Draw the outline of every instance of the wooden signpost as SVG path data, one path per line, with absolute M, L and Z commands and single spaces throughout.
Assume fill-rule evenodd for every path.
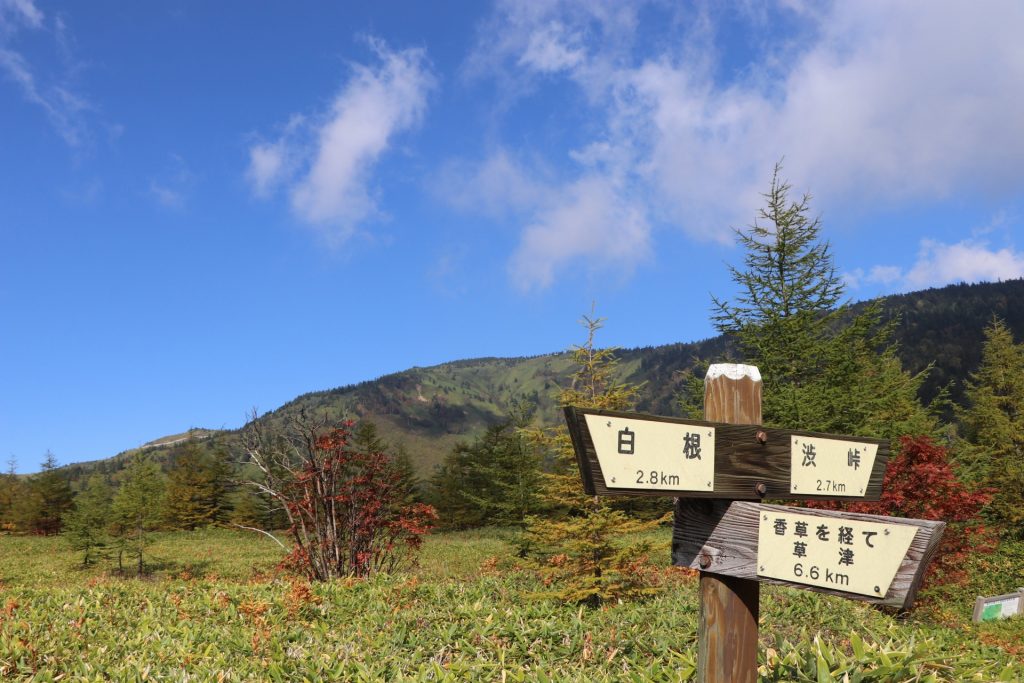
M 586 493 L 597 495 L 655 495 L 676 497 L 672 552 L 673 564 L 700 570 L 701 619 L 698 643 L 698 679 L 708 683 L 755 681 L 760 583 L 780 584 L 903 609 L 909 608 L 943 533 L 946 523 L 761 504 L 760 499 L 817 500 L 878 500 L 889 454 L 887 440 L 761 428 L 761 379 L 754 366 L 712 364 L 705 380 L 705 421 L 685 420 L 634 413 L 568 408 L 564 409 Z

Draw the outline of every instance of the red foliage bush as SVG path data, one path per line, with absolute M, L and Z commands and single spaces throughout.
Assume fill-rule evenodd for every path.
M 433 507 L 419 503 L 407 504 L 403 500 L 406 493 L 401 486 L 402 475 L 388 455 L 381 452 L 365 452 L 349 447 L 350 433 L 347 425 L 315 438 L 302 455 L 301 465 L 282 488 L 281 496 L 291 521 L 290 532 L 296 545 L 283 564 L 316 581 L 341 576 L 363 576 L 382 571 L 393 571 L 422 545 L 422 536 L 431 528 L 437 516 Z
M 889 461 L 883 482 L 880 501 L 864 502 L 821 501 L 808 503 L 806 507 L 890 516 L 946 521 L 947 525 L 941 544 L 928 571 L 928 580 L 942 584 L 962 579 L 961 562 L 968 552 L 990 552 L 995 548 L 996 534 L 981 523 L 978 512 L 992 499 L 992 491 L 988 489 L 971 490 L 957 478 L 950 463 L 948 450 L 936 444 L 928 436 L 904 436 L 899 439 L 898 454 Z

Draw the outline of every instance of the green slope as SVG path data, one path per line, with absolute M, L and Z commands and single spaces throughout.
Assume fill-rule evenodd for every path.
M 513 400 L 523 397 L 537 402 L 537 420 L 548 425 L 562 419 L 552 397 L 571 380 L 572 362 L 567 352 L 525 358 L 485 358 L 456 361 L 426 368 L 414 368 L 355 385 L 304 394 L 268 414 L 263 418 L 276 425 L 303 410 L 337 419 L 372 420 L 387 441 L 404 446 L 421 476 L 428 476 L 456 442 L 476 436 L 505 417 Z M 905 367 L 915 372 L 934 362 L 936 367 L 923 391 L 928 400 L 942 387 L 948 385 L 955 400 L 962 395 L 963 381 L 979 364 L 984 327 L 994 314 L 1004 318 L 1018 339 L 1024 339 L 1024 279 L 1005 282 L 952 286 L 884 298 L 885 315 L 901 317 L 896 333 Z M 739 360 L 727 339 L 717 337 L 703 341 L 623 350 L 620 355 L 623 380 L 645 384 L 637 409 L 667 415 L 677 413 L 676 400 L 685 372 L 699 362 Z M 204 443 L 211 448 L 223 447 L 238 452 L 237 432 L 210 434 Z M 118 462 L 83 463 L 69 467 L 75 479 L 98 467 L 103 471 L 119 470 Z M 171 458 L 182 442 L 161 446 L 158 442 L 175 441 L 171 436 L 151 444 L 163 458 Z M 566 339 L 566 347 L 577 340 Z

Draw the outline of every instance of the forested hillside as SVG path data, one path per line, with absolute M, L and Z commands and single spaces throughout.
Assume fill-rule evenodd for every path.
M 455 361 L 427 368 L 414 368 L 354 385 L 305 394 L 265 415 L 273 423 L 303 410 L 375 422 L 383 439 L 406 450 L 420 476 L 428 476 L 457 442 L 481 434 L 486 427 L 502 421 L 517 399 L 535 403 L 537 420 L 550 424 L 560 418 L 553 399 L 558 387 L 566 385 L 573 364 L 566 351 L 527 358 L 485 358 Z M 963 284 L 887 297 L 882 301 L 887 319 L 897 318 L 896 335 L 904 367 L 916 373 L 934 362 L 934 368 L 922 389 L 926 401 L 948 386 L 952 400 L 961 400 L 966 375 L 978 368 L 985 326 L 995 315 L 1003 319 L 1016 338 L 1024 338 L 1024 279 L 997 283 Z M 643 385 L 638 410 L 671 415 L 679 412 L 676 403 L 685 372 L 702 363 L 740 360 L 727 338 L 717 337 L 701 341 L 622 350 L 620 367 L 623 380 Z M 70 465 L 73 488 L 78 488 L 76 480 L 93 470 L 119 470 L 125 454 L 117 459 Z M 208 448 L 234 450 L 236 432 L 202 433 Z M 171 459 L 181 442 L 151 446 Z

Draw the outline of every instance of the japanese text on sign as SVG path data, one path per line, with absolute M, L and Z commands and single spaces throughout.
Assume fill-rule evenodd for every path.
M 791 493 L 832 498 L 864 496 L 874 464 L 878 448 L 876 444 L 798 435 L 793 435 L 791 445 Z
M 714 484 L 715 428 L 706 426 L 589 414 L 585 418 L 607 488 L 644 489 L 675 491 L 713 491 Z
M 916 534 L 916 527 L 906 524 L 873 522 L 850 519 L 824 517 L 778 511 L 762 511 L 760 515 L 757 558 L 758 575 L 808 585 L 877 597 L 885 596 Z

